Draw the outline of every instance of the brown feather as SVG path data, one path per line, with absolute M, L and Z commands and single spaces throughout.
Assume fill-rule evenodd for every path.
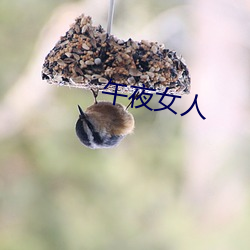
M 113 105 L 111 102 L 101 101 L 87 108 L 85 113 L 90 119 L 98 131 L 103 131 L 105 130 L 112 135 L 126 135 L 132 133 L 134 128 L 134 119 L 132 115 L 127 111 L 123 105 L 119 104 Z

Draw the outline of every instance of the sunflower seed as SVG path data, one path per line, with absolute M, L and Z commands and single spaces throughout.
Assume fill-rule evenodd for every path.
M 75 72 L 79 74 L 79 75 L 83 75 L 84 73 L 83 72 L 79 67 L 75 66 L 74 68 Z
M 158 49 L 154 44 L 151 48 L 151 50 L 155 55 L 157 53 Z
M 133 76 L 141 76 L 142 74 L 140 71 L 134 68 L 130 68 L 129 70 L 129 74 Z
M 79 34 L 80 33 L 80 29 L 79 25 L 75 25 L 75 27 L 74 27 L 77 34 Z
M 151 79 L 154 78 L 154 73 L 149 71 L 148 70 L 147 74 Z
M 149 47 L 150 47 L 150 42 L 146 40 L 142 40 L 141 43 Z
M 73 53 L 73 57 L 78 61 L 80 60 L 80 56 L 77 54 Z
M 84 43 L 83 42 L 82 47 L 83 49 L 88 50 L 91 48 L 86 44 Z
M 70 58 L 72 54 L 73 53 L 67 52 L 66 51 L 65 55 Z
M 57 61 L 60 66 L 66 66 L 67 64 L 61 59 L 60 59 Z
M 76 76 L 78 77 L 74 77 L 70 78 L 74 81 L 72 82 L 79 83 L 83 82 L 83 77 L 81 76 Z
M 133 78 L 135 77 L 129 77 L 127 80 L 130 85 L 132 85 L 136 83 L 135 79 Z
M 66 58 L 62 61 L 64 61 L 64 63 L 69 64 L 76 61 L 74 60 L 76 59 L 70 58 Z
M 107 84 L 109 81 L 105 78 L 102 77 L 97 80 L 101 83 Z
M 123 40 L 119 39 L 118 38 L 118 43 L 119 45 L 123 45 L 125 42 Z
M 88 60 L 84 62 L 86 63 L 84 64 L 89 65 L 94 65 L 94 62 L 90 60 Z

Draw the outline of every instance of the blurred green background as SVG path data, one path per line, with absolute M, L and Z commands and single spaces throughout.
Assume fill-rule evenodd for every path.
M 147 39 L 164 43 L 166 47 L 175 50 L 185 58 L 192 76 L 192 93 L 174 104 L 174 109 L 180 114 L 189 108 L 197 93 L 200 111 L 208 119 L 202 120 L 194 109 L 184 117 L 166 111 L 152 112 L 144 108 L 131 110 L 135 118 L 136 126 L 134 134 L 129 136 L 115 149 L 91 150 L 82 146 L 75 135 L 74 127 L 78 115 L 77 104 L 87 108 L 93 101 L 91 92 L 54 86 L 41 81 L 41 70 L 43 59 L 58 39 L 81 12 L 91 15 L 95 24 L 101 24 L 106 28 L 108 1 L 26 0 L 13 1 L 1 0 L 0 5 L 0 194 L 0 250 L 69 250 L 104 250 L 108 249 L 163 250 L 221 250 L 250 250 L 250 188 L 249 184 L 250 150 L 249 86 L 250 38 L 250 1 L 209 1 L 160 0 L 116 1 L 113 34 L 122 38 Z M 100 99 L 112 99 L 101 94 Z M 125 106 L 127 100 L 119 99 Z

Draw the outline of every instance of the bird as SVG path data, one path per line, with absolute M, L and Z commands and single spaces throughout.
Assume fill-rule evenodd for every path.
M 106 101 L 97 101 L 96 97 L 99 94 L 92 90 L 95 100 L 94 104 L 88 107 L 84 112 L 82 108 L 78 104 L 79 116 L 75 126 L 76 134 L 83 145 L 91 149 L 110 148 L 117 146 L 127 135 L 132 133 L 134 129 L 135 123 L 134 119 L 132 114 L 128 112 L 127 108 L 121 104 L 117 103 L 113 104 L 112 102 Z

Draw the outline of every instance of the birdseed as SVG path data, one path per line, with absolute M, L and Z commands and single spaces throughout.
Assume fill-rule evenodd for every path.
M 65 36 L 62 36 L 55 46 L 46 57 L 42 70 L 42 79 L 52 84 L 82 88 L 102 90 L 111 78 L 114 83 L 127 85 L 124 87 L 119 87 L 119 91 L 132 93 L 135 90 L 130 86 L 141 86 L 143 83 L 147 88 L 154 89 L 158 92 L 164 92 L 167 86 L 169 89 L 168 93 L 179 94 L 187 94 L 190 90 L 190 78 L 188 69 L 182 57 L 177 55 L 176 52 L 164 48 L 164 45 L 160 45 L 156 42 L 151 42 L 144 40 L 138 42 L 131 39 L 124 41 L 106 33 L 106 32 L 100 25 L 96 27 L 92 25 L 91 17 L 82 15 L 76 19 L 75 22 L 67 32 Z M 115 85 L 110 85 L 105 91 L 114 91 Z

